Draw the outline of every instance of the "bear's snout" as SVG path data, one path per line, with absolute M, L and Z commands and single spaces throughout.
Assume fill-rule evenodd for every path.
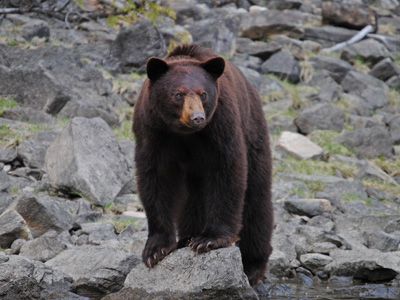
M 195 127 L 201 125 L 205 120 L 205 118 L 204 113 L 200 111 L 195 111 L 197 112 L 192 113 L 190 117 L 190 122 L 193 127 Z

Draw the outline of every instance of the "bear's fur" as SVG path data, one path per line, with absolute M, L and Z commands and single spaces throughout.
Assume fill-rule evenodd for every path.
M 134 109 L 134 123 L 133 128 L 136 139 L 136 150 L 135 155 L 138 191 L 148 219 L 149 236 L 142 256 L 146 265 L 152 267 L 176 248 L 188 246 L 199 253 L 222 247 L 227 247 L 236 242 L 240 248 L 245 272 L 253 285 L 263 276 L 272 249 L 271 238 L 273 227 L 273 209 L 271 199 L 271 158 L 267 127 L 259 96 L 238 68 L 209 50 L 196 45 L 184 45 L 176 47 L 165 59 L 149 58 L 147 65 L 147 79 L 144 84 Z

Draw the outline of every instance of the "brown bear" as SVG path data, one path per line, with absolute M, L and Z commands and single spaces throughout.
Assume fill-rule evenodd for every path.
M 148 219 L 149 236 L 142 255 L 145 265 L 152 267 L 175 249 L 187 246 L 199 253 L 236 244 L 240 247 L 245 272 L 252 284 L 256 283 L 263 275 L 272 250 L 271 239 L 273 228 L 273 209 L 271 199 L 271 157 L 267 127 L 260 99 L 256 91 L 237 67 L 207 49 L 194 44 L 175 47 L 164 59 L 150 58 L 147 63 L 147 77 L 134 108 L 134 122 L 133 129 L 136 139 L 135 161 L 138 191 Z

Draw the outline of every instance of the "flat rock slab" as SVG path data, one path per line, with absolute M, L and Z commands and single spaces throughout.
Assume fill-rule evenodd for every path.
M 204 254 L 197 254 L 188 248 L 179 249 L 168 256 L 152 269 L 147 268 L 144 264 L 140 264 L 129 273 L 124 284 L 125 288 L 118 294 L 109 296 L 103 299 L 115 300 L 120 299 L 222 299 L 258 299 L 254 291 L 250 286 L 247 278 L 243 271 L 240 251 L 238 247 L 231 247 L 229 248 L 217 249 Z
M 311 141 L 306 137 L 300 134 L 287 131 L 283 131 L 280 136 L 277 144 L 276 149 L 294 157 L 300 159 L 319 158 L 323 153 L 323 149 Z
M 78 194 L 97 205 L 104 206 L 113 201 L 128 182 L 133 180 L 133 166 L 127 160 L 120 147 L 115 135 L 105 121 L 100 118 L 89 119 L 78 117 L 71 120 L 63 129 L 60 134 L 49 148 L 46 154 L 45 161 L 45 169 L 49 177 L 50 183 L 57 189 L 71 193 Z

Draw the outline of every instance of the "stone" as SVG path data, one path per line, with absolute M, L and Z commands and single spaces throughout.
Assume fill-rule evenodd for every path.
M 270 132 L 274 133 L 278 133 L 284 131 L 296 132 L 298 131 L 297 127 L 294 122 L 294 120 L 291 116 L 273 115 L 269 121 L 268 119 L 268 127 Z
M 7 209 L 14 200 L 11 194 L 7 193 L 0 192 L 0 215 Z M 0 172 L 0 183 L 3 179 L 1 175 L 3 173 L 1 172 Z M 0 188 L 1 190 L 1 186 L 0 184 Z
M 326 70 L 331 77 L 335 79 L 336 82 L 341 82 L 343 78 L 347 75 L 348 72 L 353 71 L 354 71 L 354 67 L 349 63 L 348 62 L 338 58 L 325 56 L 318 56 L 311 58 L 310 61 L 315 70 Z
M 278 249 L 274 248 L 274 250 L 269 258 L 268 271 L 272 274 L 279 277 L 289 277 L 291 274 L 291 270 L 293 266 L 287 257 L 287 255 Z
M 280 136 L 276 146 L 276 150 L 287 154 L 299 159 L 303 159 L 316 158 L 321 157 L 323 153 L 323 149 L 311 141 L 306 137 L 300 134 L 292 132 L 283 131 Z
M 292 199 L 288 198 L 290 199 L 285 199 L 283 203 L 286 210 L 291 213 L 299 215 L 303 215 L 308 217 L 312 217 L 321 215 L 326 212 L 331 212 L 331 205 L 329 201 L 325 199 Z
M 262 73 L 267 73 L 275 75 L 282 79 L 286 79 L 293 83 L 298 83 L 300 80 L 300 66 L 296 59 L 289 53 L 285 51 L 279 51 L 271 56 L 270 58 L 261 65 L 261 69 Z
M 368 248 L 373 249 L 377 249 L 383 252 L 398 251 L 399 249 L 400 239 L 397 237 L 393 235 L 380 230 L 374 230 L 376 231 L 369 232 L 365 232 L 365 244 Z
M 210 299 L 257 299 L 255 292 L 250 286 L 247 278 L 243 271 L 241 257 L 239 247 L 233 247 L 217 249 L 203 254 L 196 254 L 187 247 L 175 251 L 169 255 L 152 269 L 147 268 L 142 262 L 132 270 L 125 280 L 123 292 L 128 289 L 131 291 L 134 290 L 141 294 L 141 299 L 154 299 L 158 297 L 164 298 L 197 299 L 201 300 Z M 120 299 L 118 295 L 106 297 L 106 299 Z
M 344 2 L 340 1 L 322 1 L 322 13 L 323 21 L 330 24 L 354 29 L 361 29 L 368 25 L 377 26 L 374 11 L 368 5 L 359 3 L 356 1 L 353 2 L 349 1 Z
M 351 45 L 344 47 L 341 54 L 341 58 L 347 61 L 353 61 L 357 58 L 361 58 L 363 60 L 372 64 L 372 65 L 377 63 L 384 59 L 391 57 L 389 50 L 381 43 L 373 39 L 366 39 Z
M 314 272 L 314 273 L 318 270 L 323 270 L 325 266 L 332 262 L 333 260 L 330 256 L 317 253 L 308 253 L 300 256 L 299 260 L 304 267 Z
M 32 168 L 44 169 L 44 164 L 45 157 L 48 147 L 53 143 L 55 139 L 58 135 L 58 133 L 54 131 L 39 131 L 27 139 L 22 141 L 18 146 L 17 151 L 18 156 L 22 159 L 25 165 Z
M 34 37 L 43 38 L 44 38 L 47 42 L 50 36 L 50 30 L 49 26 L 47 22 L 35 19 L 31 19 L 33 20 L 21 26 L 20 31 L 21 29 L 21 34 L 24 39 L 28 41 L 31 41 Z
M 389 130 L 391 135 L 392 141 L 395 144 L 400 144 L 400 116 L 395 116 L 395 117 L 391 119 L 388 123 Z
M 273 41 L 268 43 L 261 41 L 253 41 L 249 38 L 236 38 L 236 53 L 244 53 L 253 56 L 258 57 L 264 61 L 271 57 L 275 53 L 281 50 L 283 47 Z
M 336 142 L 341 143 L 349 147 L 354 150 L 357 157 L 360 158 L 374 158 L 382 156 L 389 157 L 392 155 L 392 142 L 390 133 L 385 127 L 379 126 L 373 126 L 375 127 L 357 129 L 343 134 L 336 138 Z
M 19 213 L 14 210 L 10 209 L 11 210 L 7 210 L 0 215 L 0 247 L 5 248 L 9 248 L 14 241 L 21 238 L 27 240 L 32 238 L 31 233 L 26 223 Z
M 304 22 L 302 13 L 288 10 L 282 11 L 271 9 L 270 10 L 258 11 L 252 11 L 244 17 L 239 34 L 239 36 L 249 38 L 253 40 L 260 40 L 274 37 L 279 34 L 283 34 L 293 38 L 298 38 L 302 36 L 304 32 Z
M 341 97 L 345 103 L 346 108 L 344 110 L 350 113 L 355 115 L 368 117 L 372 115 L 373 107 L 372 105 L 367 102 L 367 101 L 360 97 L 359 96 L 348 93 L 343 93 Z
M 297 114 L 294 120 L 295 123 L 299 129 L 300 132 L 307 135 L 317 129 L 328 130 L 342 131 L 344 127 L 345 115 L 340 109 L 335 106 L 328 104 L 322 103 L 318 103 L 314 105 L 310 105 Z
M 40 293 L 41 299 L 52 300 L 90 300 L 90 298 L 78 295 L 69 291 L 63 290 L 58 290 L 50 288 L 51 289 L 46 289 L 44 290 Z
M 5 148 L 0 148 L 0 162 L 5 163 L 12 163 L 18 157 L 16 149 L 13 147 L 9 147 Z
M 75 234 L 79 236 L 83 234 L 88 236 L 88 243 L 94 245 L 101 245 L 103 241 L 112 240 L 117 240 L 118 238 L 116 234 L 115 233 L 115 229 L 113 224 L 112 223 L 104 222 L 97 222 L 93 223 L 87 223 L 81 224 L 81 230 Z
M 375 77 L 384 81 L 385 81 L 394 76 L 399 76 L 400 74 L 400 68 L 395 64 L 392 61 L 388 56 L 387 58 L 383 59 L 374 65 L 369 74 Z
M 110 48 L 111 56 L 117 58 L 119 61 L 119 71 L 126 71 L 132 68 L 143 71 L 148 58 L 152 56 L 159 57 L 165 57 L 166 51 L 163 39 L 160 40 L 160 36 L 149 20 L 141 20 L 131 25 L 127 28 L 123 27 L 113 43 L 112 43 Z
M 318 27 L 306 27 L 305 30 L 303 39 L 315 41 L 327 47 L 333 46 L 335 44 L 346 41 L 353 37 L 354 35 L 358 33 L 358 30 L 353 30 L 335 26 L 322 26 Z
M 82 295 L 94 293 L 102 295 L 118 291 L 123 287 L 125 278 L 132 269 L 142 263 L 139 256 L 125 251 L 112 249 L 107 247 L 93 246 L 88 246 L 75 247 L 62 252 L 52 259 L 46 262 L 45 265 L 69 275 L 73 278 L 73 290 L 77 293 Z
M 397 252 L 383 252 L 374 249 L 360 248 L 359 249 L 349 250 L 338 250 L 331 251 L 330 255 L 333 259 L 333 261 L 325 267 L 325 270 L 331 273 L 331 275 L 338 276 L 351 276 L 355 279 L 359 279 L 372 282 L 381 281 L 391 281 L 400 271 L 400 254 Z
M 50 230 L 41 236 L 35 239 L 25 242 L 21 247 L 19 253 L 23 256 L 27 257 L 30 259 L 39 260 L 37 261 L 45 262 L 51 259 L 60 253 L 68 248 L 68 244 L 67 244 L 59 238 L 59 233 L 53 230 Z
M 107 124 L 100 118 L 87 119 L 85 118 L 74 118 L 65 126 L 54 142 L 48 149 L 45 159 L 45 169 L 48 175 L 49 180 L 53 187 L 68 193 L 79 194 L 97 205 L 104 206 L 114 200 L 129 181 L 132 181 L 134 176 L 132 166 L 129 165 L 129 161 L 122 152 L 114 134 Z
M 29 107 L 14 107 L 3 112 L 2 117 L 7 119 L 14 120 L 31 123 L 36 124 L 46 124 L 52 126 L 56 124 L 56 119 L 49 114 L 40 110 Z
M 239 67 L 239 68 L 245 76 L 251 83 L 256 89 L 261 97 L 265 96 L 269 93 L 273 91 L 280 91 L 282 90 L 282 86 L 276 81 L 263 75 L 256 71 L 252 69 L 243 67 Z
M 12 207 L 22 216 L 29 228 L 34 238 L 41 236 L 49 230 L 55 230 L 59 232 L 71 229 L 73 224 L 73 218 L 71 214 L 65 210 L 62 199 L 46 196 L 41 196 L 30 193 L 22 193 L 16 200 Z

